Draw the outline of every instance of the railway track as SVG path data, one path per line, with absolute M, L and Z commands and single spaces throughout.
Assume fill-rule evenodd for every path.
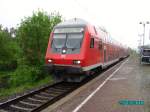
M 36 112 L 41 110 L 51 104 L 55 102 L 66 95 L 74 90 L 81 85 L 78 83 L 70 83 L 64 82 L 60 82 L 58 83 L 44 87 L 40 89 L 24 95 L 8 101 L 1 104 L 0 105 L 0 112 Z

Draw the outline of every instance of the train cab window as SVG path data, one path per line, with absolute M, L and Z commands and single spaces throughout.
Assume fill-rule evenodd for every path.
M 143 50 L 143 55 L 148 56 L 150 55 L 150 50 L 148 49 L 149 50 L 145 50 L 147 49 Z
M 94 38 L 91 38 L 90 43 L 90 48 L 94 48 Z

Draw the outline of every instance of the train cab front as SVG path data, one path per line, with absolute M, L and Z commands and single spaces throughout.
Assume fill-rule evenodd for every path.
M 73 79 L 73 77 L 79 77 L 78 75 L 83 72 L 82 69 L 82 67 L 84 63 L 84 50 L 83 46 L 84 34 L 84 27 L 55 27 L 53 32 L 51 35 L 49 43 L 47 50 L 46 57 L 46 65 L 52 73 L 56 81 L 57 80 L 66 80 L 67 78 L 67 81 Z
M 142 50 L 141 55 L 141 64 L 150 64 L 150 48 L 146 48 Z

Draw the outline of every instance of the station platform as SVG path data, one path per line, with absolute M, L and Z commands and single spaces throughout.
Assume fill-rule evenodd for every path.
M 114 66 L 97 77 L 88 83 L 76 90 L 59 101 L 50 106 L 44 110 L 42 111 L 45 112 L 150 112 L 150 65 L 141 65 L 139 61 L 138 56 L 130 56 L 130 57 L 126 59 Z M 140 104 L 135 104 L 124 102 L 122 104 L 122 101 L 142 101 L 142 103 Z

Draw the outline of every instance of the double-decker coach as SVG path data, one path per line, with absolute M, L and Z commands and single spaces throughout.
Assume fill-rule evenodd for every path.
M 76 18 L 63 22 L 62 22 L 56 25 L 51 33 L 48 44 L 46 55 L 45 57 L 46 61 L 46 66 L 52 73 L 56 81 L 61 81 L 59 80 L 78 82 L 89 75 L 92 75 L 93 71 L 98 70 L 100 70 L 106 67 L 124 57 L 128 55 L 125 53 L 126 49 L 119 44 L 113 41 L 113 39 L 110 39 L 109 35 L 105 30 L 101 29 L 102 28 L 97 29 L 92 25 L 85 21 L 81 19 Z

